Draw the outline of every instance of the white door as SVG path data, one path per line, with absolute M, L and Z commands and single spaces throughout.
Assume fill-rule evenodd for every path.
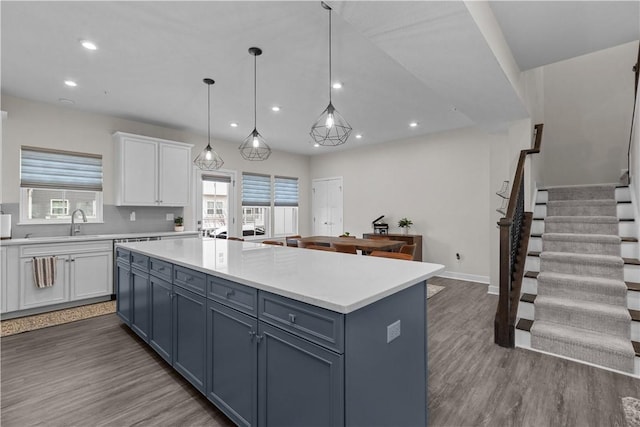
M 108 295 L 112 293 L 113 282 L 112 277 L 112 252 L 98 252 L 94 253 L 76 254 L 71 256 L 71 282 L 73 287 L 71 299 L 74 300 Z
M 343 234 L 343 191 L 342 178 L 330 178 L 328 179 L 317 179 L 312 181 L 313 234 L 316 235 L 331 236 Z
M 196 169 L 195 192 L 196 196 L 195 219 L 198 230 L 202 230 L 207 235 L 220 237 L 224 238 L 230 236 L 238 237 L 242 235 L 237 230 L 235 218 L 235 173 L 231 171 L 226 171 L 204 172 Z

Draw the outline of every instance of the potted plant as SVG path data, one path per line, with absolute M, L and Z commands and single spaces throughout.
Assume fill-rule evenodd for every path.
M 177 216 L 179 217 L 175 217 L 174 222 L 174 231 L 179 232 L 183 232 L 184 230 L 183 217 Z
M 399 220 L 398 225 L 399 226 L 401 230 L 401 234 L 408 234 L 409 229 L 413 223 L 411 220 L 405 217 Z

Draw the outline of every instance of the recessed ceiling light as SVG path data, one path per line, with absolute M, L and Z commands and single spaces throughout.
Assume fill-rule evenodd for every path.
M 417 127 L 418 125 L 418 123 L 416 122 L 412 122 L 408 125 L 413 128 L 413 127 Z
M 270 109 L 272 109 L 272 111 L 276 112 L 280 111 L 280 107 L 278 106 L 274 106 Z
M 59 100 L 58 101 L 63 104 L 69 105 L 73 105 L 75 102 L 73 100 L 65 98 L 59 98 Z
M 64 84 L 70 87 L 76 87 L 77 85 L 78 84 L 74 81 L 70 80 L 65 80 Z
M 333 82 L 332 88 L 335 89 L 339 89 L 343 87 L 341 86 L 343 86 L 341 82 L 335 82 L 334 84 Z
M 81 45 L 85 48 L 89 50 L 97 50 L 97 46 L 93 42 L 86 40 L 82 40 L 81 43 Z
M 238 127 L 238 123 L 234 122 L 232 122 L 231 121 L 230 126 L 235 128 Z
M 356 139 L 360 139 L 362 138 L 362 134 L 356 134 L 355 137 Z
M 318 143 L 314 143 L 313 147 L 314 146 L 316 148 L 320 146 L 320 144 Z

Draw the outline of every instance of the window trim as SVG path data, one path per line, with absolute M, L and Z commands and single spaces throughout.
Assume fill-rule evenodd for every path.
M 69 218 L 51 219 L 29 219 L 29 215 L 28 190 L 32 189 L 37 190 L 50 190 L 52 189 L 20 187 L 19 222 L 15 225 L 45 225 L 70 224 L 71 220 Z M 104 215 L 103 211 L 104 207 L 103 202 L 103 192 L 96 192 L 96 196 L 95 200 L 96 208 L 96 218 L 87 217 L 87 223 L 97 224 L 104 223 Z M 85 191 L 87 190 L 67 190 L 69 191 Z M 61 188 L 60 191 L 68 191 Z

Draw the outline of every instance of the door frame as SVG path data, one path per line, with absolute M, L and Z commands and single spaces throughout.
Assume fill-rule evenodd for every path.
M 194 180 L 192 199 L 195 202 L 191 205 L 193 208 L 190 217 L 194 230 L 198 231 L 198 221 L 203 219 L 198 217 L 202 215 L 202 176 L 211 173 L 230 177 L 231 181 L 231 189 L 229 192 L 228 212 L 230 223 L 227 227 L 228 229 L 228 235 L 238 235 L 238 221 L 236 221 L 236 202 L 237 204 L 236 177 L 237 173 L 233 170 L 221 169 L 214 171 L 203 171 L 194 166 L 193 169 L 193 182 Z M 187 216 L 185 207 L 185 218 Z

